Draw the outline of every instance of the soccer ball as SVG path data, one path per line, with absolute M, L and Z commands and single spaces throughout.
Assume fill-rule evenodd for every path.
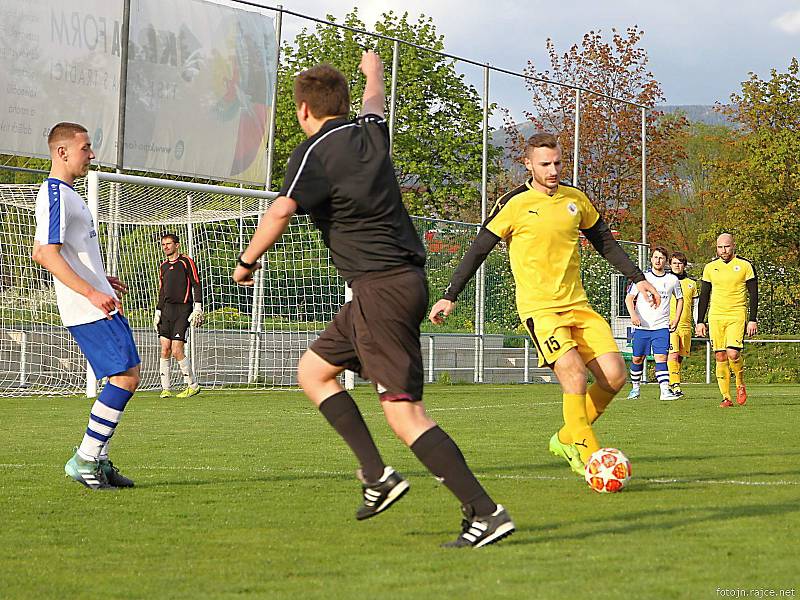
M 621 491 L 630 479 L 632 474 L 631 463 L 620 450 L 613 448 L 602 448 L 592 454 L 585 467 L 585 480 L 593 490 L 599 493 L 613 493 Z

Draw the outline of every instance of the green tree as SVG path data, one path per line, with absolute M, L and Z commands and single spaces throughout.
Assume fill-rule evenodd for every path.
M 718 226 L 709 230 L 706 239 L 711 240 L 722 228 L 735 232 L 742 253 L 753 259 L 774 261 L 794 267 L 800 266 L 800 144 L 800 65 L 795 57 L 784 74 L 773 69 L 769 80 L 763 80 L 753 73 L 742 85 L 741 92 L 731 95 L 731 104 L 720 109 L 741 126 L 729 140 L 729 153 L 718 162 L 714 172 L 713 191 L 714 208 L 719 217 Z
M 651 108 L 664 99 L 660 84 L 649 70 L 647 53 L 640 43 L 645 32 L 635 26 L 621 33 L 614 29 L 610 40 L 605 40 L 601 31 L 591 31 L 584 35 L 580 44 L 573 44 L 566 53 L 559 54 L 551 38 L 546 43 L 550 66 L 543 70 L 529 60 L 526 75 L 563 84 L 558 86 L 527 80 L 526 85 L 531 94 L 531 110 L 525 114 L 535 129 L 552 131 L 558 134 L 565 153 L 565 179 L 571 178 L 576 98 L 574 89 L 564 86 L 577 86 L 596 93 L 582 93 L 581 100 L 578 183 L 610 224 L 621 229 L 628 238 L 638 238 L 638 220 L 641 213 L 641 108 L 608 98 L 613 97 Z M 665 116 L 655 109 L 646 112 L 648 198 L 660 194 L 675 184 L 673 165 L 683 156 L 681 145 L 672 142 L 688 124 L 682 116 Z M 506 126 L 512 157 L 520 161 L 525 138 L 520 128 L 506 115 Z
M 479 202 L 482 153 L 482 107 L 478 92 L 455 70 L 455 62 L 440 55 L 400 43 L 393 160 L 407 206 L 412 214 L 455 217 Z M 373 48 L 385 61 L 387 80 L 387 116 L 393 42 L 334 26 L 336 19 L 328 14 L 330 24 L 317 24 L 314 31 L 303 30 L 292 42 L 282 46 L 277 109 L 276 148 L 272 182 L 277 187 L 281 183 L 287 159 L 293 148 L 306 138 L 296 121 L 292 82 L 295 73 L 321 62 L 327 62 L 340 69 L 349 80 L 354 114 L 359 110 L 364 81 L 358 69 L 363 48 Z M 422 16 L 415 22 L 410 21 L 407 12 L 401 16 L 389 11 L 374 26 L 374 32 L 438 51 L 444 49 L 444 36 L 438 34 L 431 18 Z M 342 20 L 344 25 L 361 30 L 365 28 L 355 9 Z
M 730 141 L 735 132 L 731 127 L 720 125 L 709 125 L 697 122 L 692 124 L 686 131 L 672 139 L 672 143 L 682 145 L 686 154 L 674 167 L 677 180 L 675 186 L 652 198 L 648 206 L 649 235 L 651 242 L 659 243 L 673 250 L 680 250 L 686 253 L 690 260 L 703 262 L 708 256 L 711 249 L 705 239 L 704 234 L 713 228 L 719 216 L 715 207 L 713 184 L 715 165 L 730 156 Z

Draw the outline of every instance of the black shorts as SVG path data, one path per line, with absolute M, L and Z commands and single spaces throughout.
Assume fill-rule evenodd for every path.
M 158 336 L 174 340 L 186 342 L 186 335 L 189 325 L 188 318 L 192 311 L 192 303 L 181 304 L 165 303 L 161 313 L 161 318 L 158 327 Z
M 363 378 L 371 380 L 384 400 L 421 401 L 423 396 L 424 374 L 420 343 L 420 324 L 426 315 L 428 306 L 428 287 L 424 269 L 412 266 L 406 266 L 359 277 L 352 285 L 353 299 L 341 307 L 334 319 L 310 348 L 327 362 L 359 373 Z

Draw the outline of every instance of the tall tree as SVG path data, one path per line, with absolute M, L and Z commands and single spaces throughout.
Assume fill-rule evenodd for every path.
M 651 108 L 646 114 L 648 196 L 661 194 L 676 183 L 671 168 L 683 154 L 682 146 L 672 141 L 688 124 L 682 116 L 666 117 L 652 108 L 664 99 L 660 84 L 649 70 L 647 53 L 640 45 L 644 31 L 635 26 L 621 33 L 613 28 L 610 42 L 604 39 L 601 31 L 589 31 L 579 44 L 573 44 L 567 52 L 559 54 L 552 39 L 546 41 L 550 67 L 542 71 L 530 60 L 524 73 L 531 77 L 582 88 L 595 93 L 581 93 L 578 184 L 594 202 L 605 219 L 631 237 L 638 237 L 637 222 L 641 204 L 641 109 L 634 105 L 612 100 L 610 96 Z M 571 177 L 576 98 L 575 89 L 527 80 L 526 85 L 531 94 L 532 109 L 524 113 L 535 129 L 557 132 L 565 152 L 565 179 Z M 513 157 L 520 161 L 524 137 L 520 128 L 506 114 L 505 125 Z
M 795 57 L 784 74 L 773 69 L 769 80 L 763 80 L 753 73 L 742 85 L 741 92 L 732 95 L 730 104 L 720 109 L 741 126 L 729 141 L 730 151 L 725 159 L 718 162 L 713 181 L 715 208 L 720 220 L 717 228 L 708 232 L 710 238 L 723 228 L 736 232 L 738 244 L 751 258 L 774 261 L 794 266 L 800 265 L 800 144 L 800 65 Z
M 394 136 L 393 160 L 406 203 L 411 213 L 426 216 L 454 217 L 478 202 L 480 197 L 479 184 L 481 172 L 482 109 L 479 94 L 456 70 L 454 60 L 408 45 L 400 44 Z M 292 42 L 284 44 L 280 69 L 274 183 L 280 183 L 286 160 L 294 146 L 305 138 L 297 123 L 292 92 L 292 78 L 297 72 L 321 62 L 330 63 L 342 71 L 350 82 L 354 113 L 359 111 L 364 79 L 357 70 L 363 48 L 373 48 L 384 60 L 387 78 L 387 116 L 393 42 L 334 26 L 336 19 L 328 14 L 329 24 L 317 24 L 314 31 L 303 30 Z M 416 22 L 410 21 L 407 12 L 401 16 L 389 11 L 374 26 L 374 32 L 439 51 L 444 49 L 444 37 L 438 34 L 431 18 L 420 16 Z M 343 25 L 362 31 L 365 27 L 355 9 L 343 19 Z
M 669 190 L 654 197 L 648 208 L 648 221 L 651 240 L 660 242 L 669 248 L 685 252 L 691 260 L 703 262 L 711 249 L 703 234 L 714 228 L 719 216 L 716 205 L 713 181 L 716 165 L 731 156 L 730 141 L 736 133 L 733 128 L 722 125 L 711 125 L 695 122 L 685 131 L 685 135 L 678 136 L 672 141 L 685 147 L 685 156 L 674 166 L 678 184 Z

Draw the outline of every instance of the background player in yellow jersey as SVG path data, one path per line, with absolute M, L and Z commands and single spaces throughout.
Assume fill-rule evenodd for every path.
M 716 243 L 717 258 L 705 266 L 702 277 L 696 329 L 696 335 L 704 337 L 709 334 L 715 355 L 717 380 L 722 397 L 721 407 L 733 406 L 730 396 L 730 371 L 734 372 L 737 390 L 736 400 L 739 405 L 745 404 L 747 397 L 743 376 L 743 339 L 745 332 L 749 337 L 757 334 L 758 286 L 754 266 L 748 261 L 735 255 L 735 246 L 732 234 L 725 233 L 718 237 Z M 746 297 L 749 293 L 749 319 Z M 708 312 L 708 326 L 705 320 Z
M 687 258 L 683 252 L 673 252 L 670 258 L 670 267 L 673 274 L 679 279 L 682 291 L 683 301 L 683 307 L 675 331 L 671 332 L 668 359 L 669 379 L 670 387 L 674 395 L 682 398 L 684 394 L 681 388 L 681 376 L 680 372 L 683 360 L 689 356 L 691 348 L 691 338 L 694 332 L 692 325 L 695 300 L 699 297 L 699 290 L 696 281 L 688 277 L 686 272 Z M 671 320 L 676 315 L 677 302 L 674 296 L 671 300 L 670 316 Z
M 559 183 L 562 166 L 562 152 L 555 135 L 540 132 L 528 139 L 523 162 L 532 175 L 526 182 L 498 199 L 474 241 L 456 269 L 442 298 L 433 306 L 429 318 L 439 325 L 452 310 L 457 297 L 499 240 L 506 240 L 516 288 L 517 309 L 536 346 L 540 362 L 552 368 L 562 386 L 564 425 L 550 440 L 550 452 L 569 461 L 572 470 L 583 477 L 584 463 L 600 446 L 591 426 L 626 382 L 626 368 L 608 323 L 591 308 L 580 278 L 579 238 L 581 231 L 606 260 L 635 282 L 656 306 L 660 300 L 656 291 L 615 240 L 608 227 L 582 191 Z M 587 391 L 587 366 L 596 379 Z

